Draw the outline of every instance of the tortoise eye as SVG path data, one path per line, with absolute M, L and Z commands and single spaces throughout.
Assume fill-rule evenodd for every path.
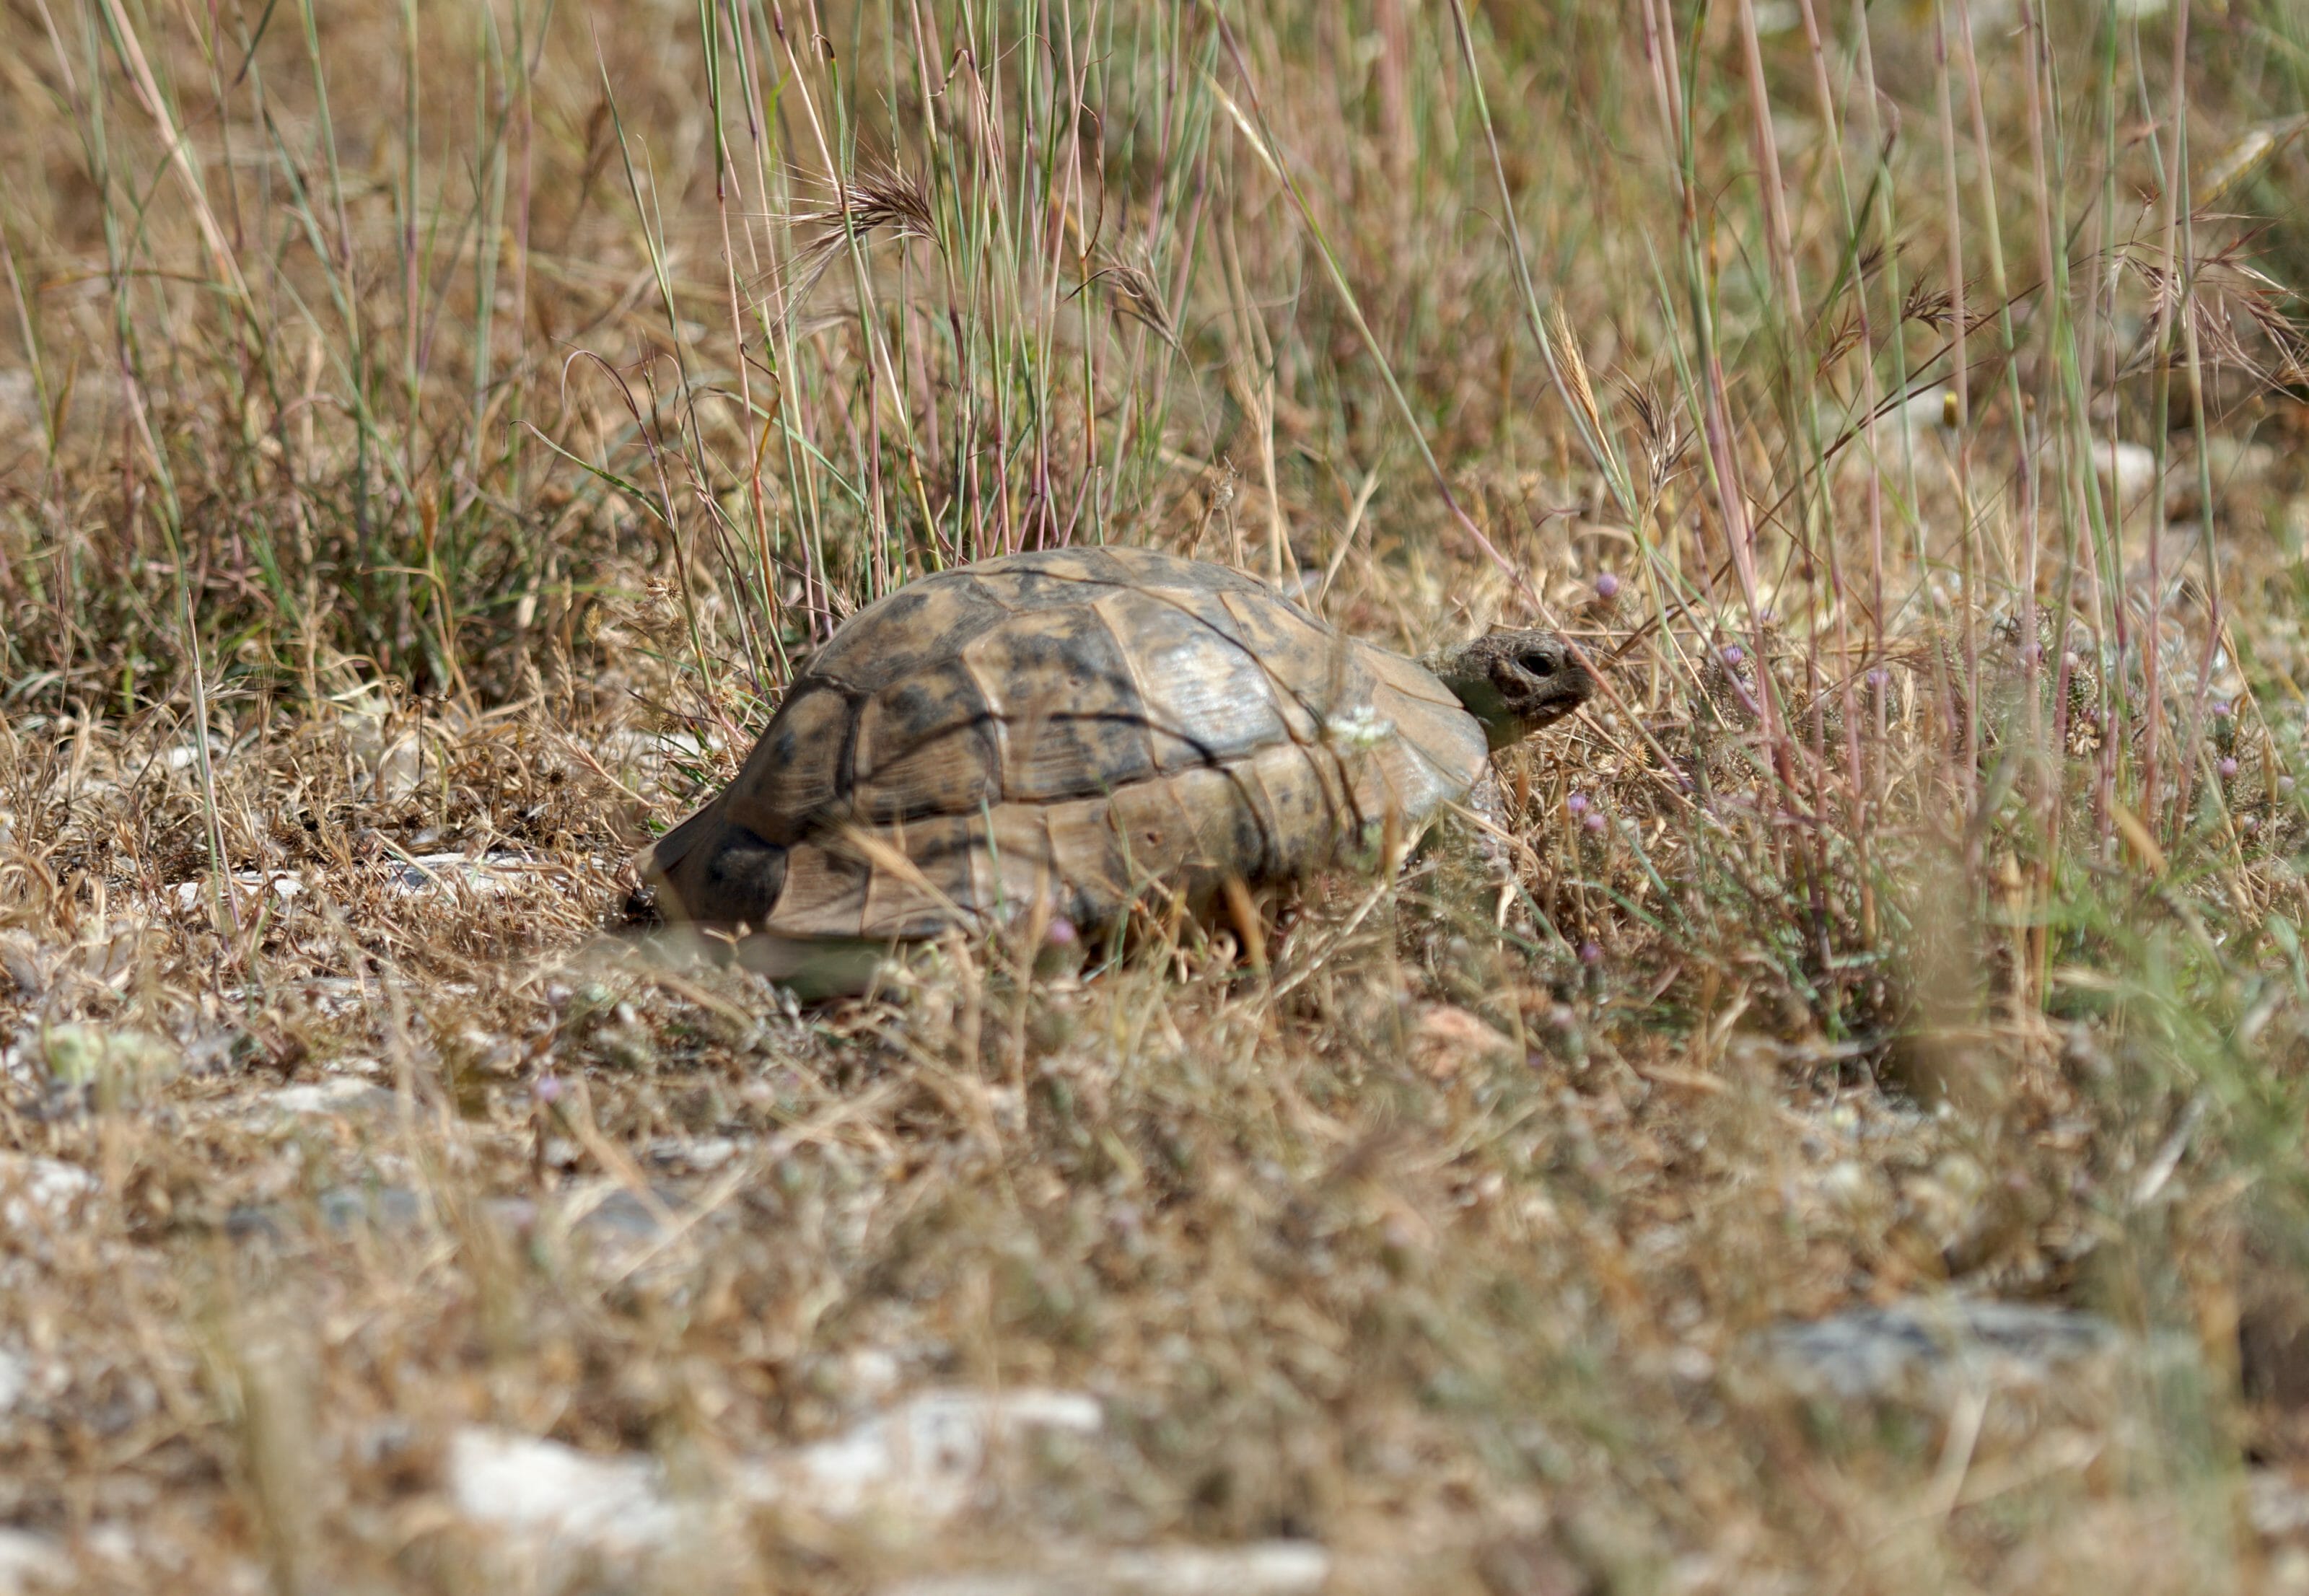
M 1519 656 L 1517 662 L 1522 669 L 1533 676 L 1544 678 L 1552 676 L 1558 668 L 1558 660 L 1551 650 L 1531 650 Z

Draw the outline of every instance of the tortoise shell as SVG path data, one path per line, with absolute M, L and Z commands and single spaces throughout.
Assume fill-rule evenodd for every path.
M 1486 734 L 1449 688 L 1419 664 L 1337 633 L 1260 582 L 1228 568 L 1141 548 L 1060 548 L 996 558 L 918 580 L 853 615 L 798 677 L 736 779 L 712 804 L 657 841 L 643 873 L 686 919 L 793 937 L 912 938 L 1005 920 L 1038 899 L 1085 927 L 1109 923 L 1154 882 L 1203 901 L 1231 875 L 1250 884 L 1294 878 L 1371 851 L 1388 829 L 1410 837 L 1440 805 L 1462 796 L 1487 768 Z

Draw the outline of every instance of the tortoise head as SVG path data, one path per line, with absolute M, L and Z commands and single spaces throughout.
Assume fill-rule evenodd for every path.
M 1574 712 L 1595 693 L 1596 680 L 1570 645 L 1557 634 L 1535 629 L 1496 632 L 1430 658 L 1425 663 L 1484 728 L 1489 746 L 1497 751 Z

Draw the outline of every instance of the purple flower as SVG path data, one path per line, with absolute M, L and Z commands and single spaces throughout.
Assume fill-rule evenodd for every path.
M 1729 644 L 1721 649 L 1721 656 L 1725 663 L 1736 666 L 1745 658 L 1745 651 L 1739 644 Z
M 1890 680 L 1890 672 L 1881 668 L 1871 669 L 1866 674 L 1865 680 L 1870 687 L 1880 690 L 1889 686 Z
M 1599 811 L 1588 813 L 1584 819 L 1583 824 L 1587 830 L 1593 833 L 1601 833 L 1605 830 L 1606 823 L 1605 816 Z
M 1045 930 L 1045 939 L 1052 945 L 1063 946 L 1074 944 L 1078 939 L 1078 931 L 1074 923 L 1065 915 L 1053 916 Z
M 1584 793 L 1574 791 L 1566 798 L 1566 807 L 1575 817 L 1584 815 L 1589 807 L 1589 800 Z
M 2239 768 L 2237 760 L 2232 756 L 2221 758 L 2218 766 L 2219 775 L 2225 780 L 2235 776 Z
M 1604 951 L 1597 943 L 1591 940 L 1581 943 L 1578 952 L 1578 957 L 1583 963 L 1592 965 L 1599 963 L 1604 956 Z
M 1595 591 L 1598 599 L 1605 602 L 1610 602 L 1615 598 L 1620 589 L 1620 581 L 1614 574 L 1607 571 L 1598 574 L 1595 583 Z
M 532 1085 L 532 1095 L 540 1104 L 549 1106 L 558 1101 L 563 1093 L 563 1085 L 558 1076 L 549 1074 L 538 1077 Z
M 2227 718 L 2232 712 L 2232 705 L 2227 699 L 2216 699 L 2210 703 L 2211 713 L 2217 718 Z

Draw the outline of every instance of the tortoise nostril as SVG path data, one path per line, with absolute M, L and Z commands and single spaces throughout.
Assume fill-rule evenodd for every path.
M 1559 662 L 1552 651 L 1544 650 L 1532 650 L 1518 657 L 1518 663 L 1525 670 L 1533 676 L 1544 678 L 1552 676 L 1559 667 Z

